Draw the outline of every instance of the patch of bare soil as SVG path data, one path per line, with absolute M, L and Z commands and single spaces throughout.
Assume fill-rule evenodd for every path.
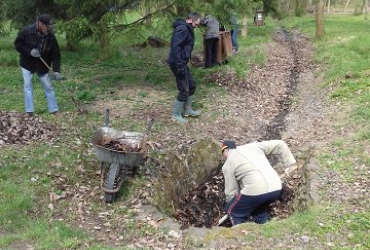
M 30 142 L 52 142 L 55 140 L 58 133 L 58 129 L 56 125 L 50 122 L 44 120 L 40 117 L 34 115 L 29 117 L 27 114 L 15 112 L 0 112 L 0 147 L 11 144 L 26 144 Z
M 279 30 L 274 33 L 272 42 L 265 46 L 267 60 L 263 68 L 253 64 L 251 71 L 245 79 L 239 79 L 233 71 L 226 67 L 213 75 L 209 80 L 216 82 L 216 86 L 227 89 L 227 94 L 221 97 L 214 91 L 205 96 L 194 96 L 196 104 L 202 107 L 202 115 L 198 118 L 192 119 L 185 125 L 179 125 L 171 121 L 171 113 L 173 96 L 168 96 L 168 91 L 149 88 L 126 88 L 119 93 L 120 99 L 99 102 L 89 108 L 101 112 L 107 108 L 110 109 L 112 119 L 132 119 L 145 122 L 148 116 L 155 117 L 156 123 L 161 125 L 160 130 L 153 126 L 152 138 L 156 150 L 175 151 L 190 144 L 201 137 L 207 136 L 220 140 L 228 139 L 235 140 L 238 145 L 257 140 L 270 139 L 285 139 L 294 152 L 307 143 L 318 145 L 324 145 L 336 136 L 332 128 L 331 112 L 337 107 L 327 99 L 328 93 L 320 89 L 321 79 L 315 75 L 316 69 L 312 62 L 312 48 L 309 41 L 296 31 L 288 32 Z M 135 201 L 129 204 L 96 208 L 89 200 L 93 199 L 95 203 L 102 202 L 96 182 L 86 181 L 78 186 L 69 184 L 65 179 L 65 197 L 55 197 L 50 199 L 58 206 L 58 199 L 68 199 L 72 204 L 69 212 L 77 214 L 73 220 L 56 213 L 54 219 L 66 220 L 88 231 L 96 238 L 108 245 L 126 246 L 130 248 L 167 249 L 185 249 L 181 231 L 177 230 L 153 235 L 147 232 L 143 235 L 135 235 L 122 225 L 130 221 L 135 222 L 132 218 L 126 215 L 128 208 L 132 213 L 143 214 L 142 204 L 147 196 L 150 196 L 151 184 L 144 188 Z M 190 192 L 185 199 L 187 205 L 177 209 L 178 219 L 184 224 L 201 226 L 221 215 L 220 205 L 217 212 L 212 205 L 223 201 L 222 175 Z M 289 188 L 294 190 L 299 181 L 289 180 L 285 186 L 286 196 L 275 208 L 274 214 L 285 216 L 292 211 L 285 212 L 287 205 L 294 197 Z M 158 228 L 161 220 L 149 214 L 136 227 L 144 229 L 147 224 Z M 266 242 L 265 249 L 273 249 L 277 242 Z M 126 211 L 120 215 L 115 211 L 121 209 Z M 244 56 L 245 51 L 241 50 L 237 56 Z M 85 181 L 88 173 L 81 173 Z M 198 222 L 191 222 L 193 218 L 198 218 Z M 152 173 L 148 170 L 148 180 Z M 93 174 L 90 179 L 97 179 Z M 145 90 L 146 96 L 142 95 Z
M 34 250 L 34 247 L 28 243 L 24 241 L 18 241 L 13 243 L 6 249 L 13 250 Z

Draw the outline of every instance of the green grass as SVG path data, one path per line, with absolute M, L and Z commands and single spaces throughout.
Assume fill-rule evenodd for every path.
M 370 61 L 368 60 L 370 53 L 370 46 L 366 41 L 370 38 L 370 34 L 364 31 L 370 29 L 370 23 L 363 20 L 363 16 L 353 17 L 355 16 L 327 16 L 324 20 L 326 35 L 322 40 L 316 41 L 315 45 L 317 49 L 315 60 L 325 65 L 325 76 L 328 83 L 335 83 L 345 80 L 345 75 L 349 74 L 356 78 L 362 78 L 370 66 Z M 315 32 L 315 23 L 313 17 L 305 17 L 288 21 L 287 27 L 298 26 L 302 32 L 312 38 L 314 38 Z
M 332 249 L 368 249 L 370 245 L 370 241 L 368 235 L 370 229 L 369 226 L 370 212 L 345 213 L 345 208 L 337 205 L 332 204 L 326 207 L 318 206 L 312 207 L 304 212 L 296 213 L 284 220 L 275 220 L 269 223 L 261 225 L 252 224 L 248 223 L 234 229 L 222 229 L 208 235 L 207 242 L 221 237 L 229 239 L 237 238 L 239 243 L 249 245 L 254 242 L 259 243 L 267 240 L 273 241 L 277 239 L 283 240 L 287 235 L 294 236 L 295 242 L 301 242 L 303 236 L 308 237 L 307 249 L 324 249 L 330 245 L 327 244 L 332 244 Z
M 36 222 L 32 221 L 24 225 L 33 229 L 28 230 L 16 235 L 9 235 L 0 239 L 0 247 L 5 247 L 18 242 L 26 242 L 31 243 L 36 242 L 35 246 L 37 250 L 38 249 L 75 249 L 84 243 L 87 239 L 85 235 L 81 232 L 75 229 L 73 229 L 61 223 L 53 223 L 51 224 L 46 221 L 42 222 Z

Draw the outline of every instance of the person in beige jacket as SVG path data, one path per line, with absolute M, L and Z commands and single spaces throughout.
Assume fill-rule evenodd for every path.
M 267 207 L 279 197 L 282 187 L 282 183 L 280 178 L 269 162 L 266 156 L 273 155 L 278 156 L 286 168 L 284 173 L 289 173 L 289 170 L 296 162 L 295 158 L 284 141 L 278 140 L 269 140 L 271 141 L 256 142 L 250 143 L 240 146 L 236 146 L 235 142 L 231 141 L 224 141 L 221 148 L 223 156 L 226 160 L 222 168 L 222 170 L 225 180 L 226 210 L 233 226 L 245 222 L 251 217 L 257 223 L 261 224 L 267 222 L 268 218 Z

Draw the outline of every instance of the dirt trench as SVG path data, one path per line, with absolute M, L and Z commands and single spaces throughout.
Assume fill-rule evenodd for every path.
M 304 50 L 308 47 L 308 40 L 296 30 L 288 31 L 281 27 L 273 33 L 273 43 L 266 47 L 268 60 L 263 68 L 255 67 L 248 80 L 237 80 L 233 82 L 220 80 L 220 75 L 216 76 L 221 86 L 227 87 L 230 93 L 243 96 L 245 92 L 240 92 L 241 88 L 247 90 L 249 96 L 254 96 L 255 102 L 260 102 L 264 98 L 268 98 L 265 106 L 259 105 L 263 110 L 261 118 L 265 118 L 265 125 L 256 130 L 251 139 L 247 137 L 241 139 L 249 141 L 258 140 L 284 139 L 283 134 L 286 129 L 286 118 L 292 109 L 292 100 L 299 84 L 301 84 L 301 73 L 313 68 L 310 59 Z M 201 227 L 211 227 L 217 224 L 218 219 L 222 216 L 225 199 L 223 191 L 225 183 L 221 172 L 215 176 L 211 177 L 208 181 L 187 192 L 185 196 L 178 205 L 174 216 L 182 225 Z M 269 211 L 271 217 L 285 218 L 295 210 L 300 209 L 305 209 L 311 194 L 307 194 L 311 188 L 310 176 L 301 169 L 284 181 L 282 194 L 278 201 L 272 204 Z M 312 146 L 301 148 L 299 164 L 303 166 L 308 164 L 313 151 Z M 276 159 L 269 159 L 274 166 L 281 170 L 282 166 L 276 166 Z M 299 150 L 294 145 L 290 145 L 297 155 Z M 261 121 L 256 119 L 257 124 L 251 124 L 257 127 L 261 125 Z M 227 220 L 222 226 L 231 226 Z M 257 87 L 255 83 L 263 83 Z M 248 112 L 253 113 L 253 109 Z
M 266 129 L 266 133 L 261 140 L 281 139 L 281 132 L 285 130 L 285 119 L 289 112 L 291 105 L 293 96 L 297 88 L 299 81 L 299 62 L 300 64 L 299 55 L 297 52 L 297 45 L 294 37 L 292 33 L 287 31 L 287 30 L 283 28 L 279 31 L 274 33 L 273 39 L 282 43 L 286 44 L 290 47 L 291 53 L 291 65 L 288 71 L 288 84 L 286 89 L 286 93 L 283 99 L 278 100 L 280 109 L 279 113 L 273 118 L 271 122 Z

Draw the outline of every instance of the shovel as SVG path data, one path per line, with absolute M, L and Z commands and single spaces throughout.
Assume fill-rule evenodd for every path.
M 70 92 L 66 86 L 62 83 L 61 84 L 67 93 L 71 96 L 73 104 L 74 104 L 76 108 L 78 105 L 75 95 L 71 92 Z M 53 69 L 46 63 L 44 59 L 41 56 L 39 57 L 42 62 L 49 70 L 50 71 L 53 73 L 54 73 Z M 63 78 L 59 80 L 64 80 L 64 78 Z
M 54 73 L 53 69 L 46 63 L 44 59 L 40 56 L 39 59 L 40 57 L 40 59 L 43 63 L 49 70 L 50 71 Z M 61 80 L 63 80 L 62 78 Z

